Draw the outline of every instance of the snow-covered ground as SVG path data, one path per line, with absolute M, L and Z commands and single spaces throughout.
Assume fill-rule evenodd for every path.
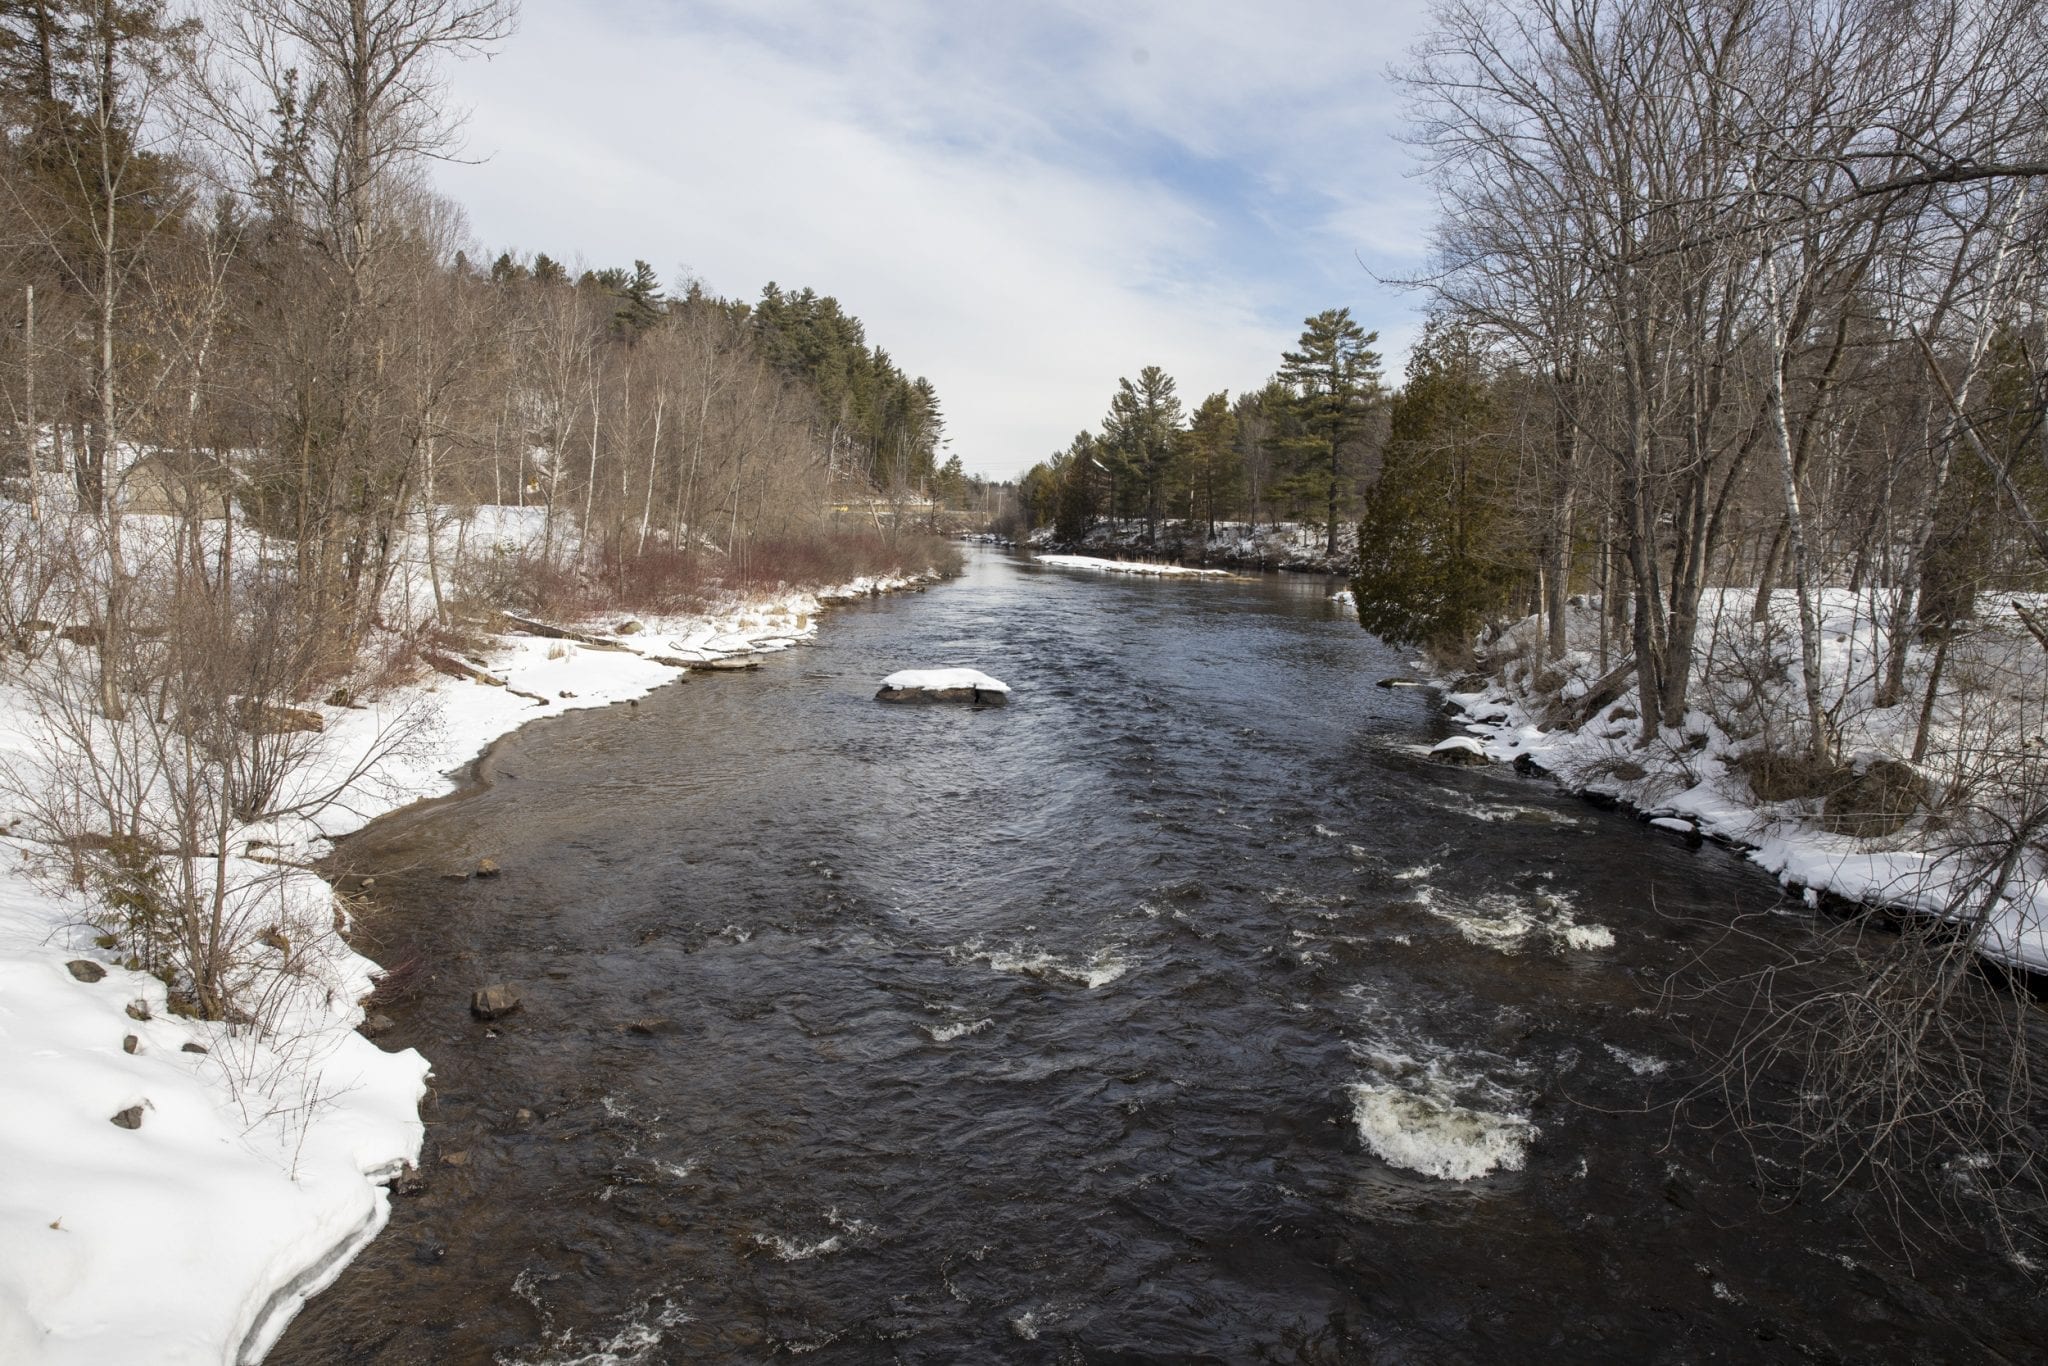
M 1348 520 L 1340 524 L 1336 554 L 1329 553 L 1327 538 L 1318 524 L 1299 522 L 1260 523 L 1218 522 L 1212 533 L 1205 523 L 1165 521 L 1153 541 L 1143 520 L 1103 521 L 1092 527 L 1077 545 L 1060 544 L 1052 527 L 1039 527 L 1028 539 L 1034 549 L 1100 553 L 1118 557 L 1134 555 L 1253 569 L 1280 569 L 1349 574 L 1356 559 L 1356 525 Z
M 1661 828 L 1734 844 L 1792 888 L 1863 903 L 1984 917 L 1978 949 L 1997 961 L 2048 971 L 2048 872 L 2033 839 L 2001 878 L 2002 837 L 2048 782 L 2048 661 L 2019 625 L 2008 600 L 1983 600 L 1984 617 L 1955 641 L 1928 712 L 1927 740 L 1920 760 L 1911 759 L 1927 697 L 1933 645 L 1913 646 L 1900 702 L 1876 707 L 1884 603 L 1843 591 L 1828 592 L 1821 601 L 1823 699 L 1837 734 L 1843 773 L 1868 773 L 1875 762 L 1917 775 L 1927 798 L 1895 829 L 1871 835 L 1844 833 L 1817 796 L 1765 801 L 1751 778 L 1758 754 L 1801 752 L 1804 714 L 1795 604 L 1790 593 L 1778 593 L 1769 625 L 1749 621 L 1752 589 L 1707 596 L 1689 710 L 1682 724 L 1642 747 L 1634 686 L 1582 719 L 1565 715 L 1601 677 L 1595 611 L 1576 608 L 1568 620 L 1568 657 L 1545 665 L 1534 659 L 1535 619 L 1519 623 L 1486 647 L 1499 669 L 1483 678 L 1438 679 L 1488 758 L 1506 763 L 1525 758 L 1569 788 L 1628 803 Z
M 344 912 L 307 864 L 338 837 L 403 804 L 450 791 L 468 762 L 490 741 L 537 717 L 639 697 L 696 665 L 792 646 L 814 634 L 825 603 L 922 582 L 920 575 L 860 580 L 828 593 L 788 591 L 685 618 L 644 618 L 626 635 L 582 625 L 583 640 L 508 632 L 459 664 L 470 676 L 439 674 L 356 705 L 317 705 L 324 727 L 292 781 L 302 796 L 336 790 L 318 807 L 239 832 L 229 864 L 228 921 L 260 949 L 243 989 L 263 1006 L 259 1023 L 208 1022 L 175 1014 L 164 981 L 121 964 L 121 950 L 92 924 L 105 908 L 35 872 L 53 851 L 31 841 L 14 812 L 0 835 L 13 848 L 0 866 L 0 1285 L 0 1362 L 111 1366 L 257 1360 L 307 1297 L 325 1286 L 386 1221 L 389 1179 L 417 1160 L 423 1133 L 417 1111 L 430 1063 L 412 1050 L 388 1054 L 358 1032 L 377 969 L 338 935 Z M 36 772 L 37 708 L 17 673 L 0 682 L 0 757 L 14 773 L 15 801 Z M 516 546 L 530 537 L 530 517 L 508 508 L 464 524 L 463 533 Z M 55 669 L 84 646 L 54 642 L 44 663 Z M 411 574 L 394 591 L 424 592 Z M 132 519 L 139 540 L 148 540 L 147 518 Z
M 1171 577 L 1230 577 L 1229 572 L 1224 570 L 1190 567 L 1175 564 L 1114 560 L 1067 554 L 1039 554 L 1034 557 L 1034 563 L 1062 568 L 1144 576 Z

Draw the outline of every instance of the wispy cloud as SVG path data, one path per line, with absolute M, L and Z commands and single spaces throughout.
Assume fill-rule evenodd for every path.
M 618 265 L 639 257 L 749 298 L 768 280 L 837 294 L 907 371 L 930 376 L 944 401 L 953 444 L 971 470 L 1011 476 L 1099 419 L 1117 377 L 1156 362 L 1175 375 L 1187 397 L 1261 382 L 1311 311 L 1344 304 L 1398 345 L 1412 329 L 1413 301 L 1377 287 L 1359 260 L 1385 274 L 1415 268 L 1429 210 L 1396 142 L 1398 99 L 1382 77 L 1412 39 L 1420 19 L 1392 10 L 1310 0 L 1252 10 L 1228 4 L 984 4 L 798 0 L 532 0 L 521 32 L 495 59 L 453 72 L 453 98 L 473 107 L 469 149 L 487 160 L 444 168 L 443 181 L 487 243 Z

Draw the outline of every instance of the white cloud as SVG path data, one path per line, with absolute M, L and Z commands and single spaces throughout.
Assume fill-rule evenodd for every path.
M 522 30 L 497 57 L 452 71 L 452 98 L 473 107 L 469 148 L 487 161 L 444 168 L 441 178 L 487 243 L 616 265 L 645 257 L 666 274 L 686 266 L 717 292 L 751 298 L 768 279 L 836 294 L 903 367 L 937 385 L 955 447 L 971 470 L 1012 476 L 1099 420 L 1117 377 L 1156 362 L 1178 378 L 1185 398 L 1261 383 L 1310 311 L 1348 302 L 1367 327 L 1406 331 L 1413 305 L 1378 292 L 1352 255 L 1364 251 L 1377 269 L 1412 267 L 1428 214 L 1391 139 L 1396 102 L 1377 74 L 1409 38 L 1404 24 L 1315 0 L 1258 14 L 1217 4 L 1096 7 L 729 0 L 620 6 L 589 0 L 529 0 Z

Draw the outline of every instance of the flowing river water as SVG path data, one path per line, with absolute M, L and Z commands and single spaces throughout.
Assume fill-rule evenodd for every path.
M 631 707 L 565 715 L 514 734 L 483 761 L 478 791 L 377 822 L 342 851 L 352 877 L 376 876 L 368 950 L 403 973 L 389 1046 L 417 1045 L 436 1066 L 421 1192 L 396 1199 L 389 1229 L 291 1326 L 273 1363 L 755 1361 L 799 1354 L 820 1362 L 1585 1362 L 2038 1360 L 2048 1322 L 2032 1282 L 1994 1256 L 1933 1247 L 1910 1263 L 1873 1249 L 1847 1199 L 1761 1207 L 1748 1158 L 1669 1114 L 1697 1070 L 1689 1009 L 1659 1006 L 1663 985 L 1729 917 L 1777 905 L 1776 885 L 1728 851 L 1696 848 L 1502 770 L 1448 770 L 1420 753 L 1448 730 L 1424 690 L 1376 688 L 1405 658 L 1358 629 L 1318 578 L 1117 581 L 975 551 L 963 578 L 927 592 L 834 611 L 819 640 L 748 673 L 692 677 Z M 978 666 L 1015 688 L 1008 708 L 888 707 L 872 700 L 883 674 L 942 663 Z M 468 1015 L 472 987 L 516 982 L 525 1009 L 492 1025 Z M 504 867 L 494 880 L 450 879 L 487 855 Z

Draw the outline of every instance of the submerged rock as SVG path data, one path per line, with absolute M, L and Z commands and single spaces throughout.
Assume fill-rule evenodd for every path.
M 494 984 L 478 989 L 472 993 L 470 1008 L 472 1015 L 481 1020 L 488 1021 L 495 1020 L 519 1010 L 523 1003 L 516 989 L 511 984 Z
M 958 702 L 981 705 L 1002 705 L 1008 701 L 1009 685 L 976 670 L 961 668 L 924 670 L 906 670 L 891 674 L 883 680 L 876 696 L 877 700 L 896 703 L 941 702 Z

